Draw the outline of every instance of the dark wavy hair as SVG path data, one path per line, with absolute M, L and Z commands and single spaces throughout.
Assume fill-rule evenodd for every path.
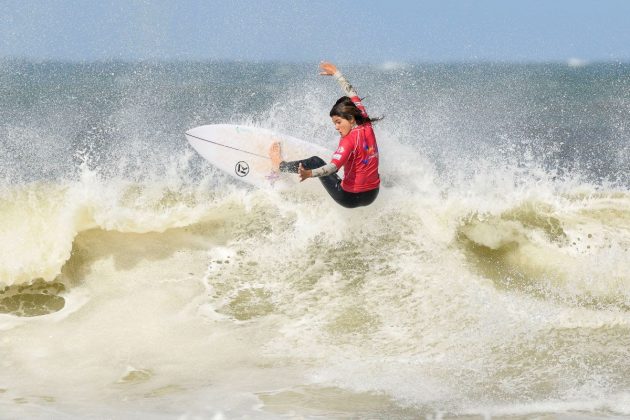
M 336 116 L 340 117 L 349 121 L 353 118 L 356 122 L 358 126 L 365 123 L 370 123 L 384 119 L 381 117 L 374 118 L 364 117 L 361 111 L 355 104 L 349 96 L 343 96 L 337 100 L 329 113 L 330 117 Z

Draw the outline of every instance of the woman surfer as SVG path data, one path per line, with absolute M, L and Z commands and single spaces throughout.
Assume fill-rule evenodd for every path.
M 352 208 L 370 205 L 376 198 L 379 191 L 380 179 L 378 170 L 379 158 L 378 149 L 371 123 L 381 118 L 370 119 L 357 93 L 351 85 L 332 63 L 322 62 L 320 75 L 334 76 L 346 95 L 337 100 L 329 113 L 335 128 L 341 136 L 338 147 L 332 157 L 331 162 L 327 164 L 324 160 L 317 156 L 297 161 L 286 162 L 282 160 L 280 144 L 276 142 L 272 144 L 269 153 L 274 171 L 298 173 L 301 181 L 313 177 L 319 178 L 324 187 L 333 199 L 339 204 L 348 208 Z M 341 167 L 345 168 L 343 181 L 336 173 Z

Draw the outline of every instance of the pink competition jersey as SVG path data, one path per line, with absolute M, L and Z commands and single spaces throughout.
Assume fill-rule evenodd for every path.
M 341 184 L 344 191 L 356 193 L 372 190 L 379 187 L 380 181 L 378 170 L 379 158 L 378 149 L 371 123 L 366 123 L 356 126 L 345 136 L 340 139 L 338 148 L 332 157 L 331 163 L 335 164 L 339 168 L 344 167 L 344 177 Z M 351 99 L 366 118 L 368 116 L 366 111 L 358 96 L 353 96 Z

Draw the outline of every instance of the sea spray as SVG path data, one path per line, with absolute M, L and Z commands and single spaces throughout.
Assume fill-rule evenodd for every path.
M 630 337 L 628 310 L 630 223 L 628 181 L 627 66 L 599 65 L 570 68 L 557 65 L 450 65 L 350 67 L 343 70 L 358 89 L 372 115 L 386 115 L 375 127 L 382 160 L 382 191 L 373 206 L 354 210 L 340 208 L 321 191 L 294 190 L 280 193 L 249 188 L 210 167 L 188 147 L 182 133 L 201 124 L 228 122 L 270 128 L 332 148 L 337 140 L 327 110 L 340 94 L 328 78 L 317 78 L 310 66 L 233 63 L 98 63 L 84 64 L 9 62 L 0 67 L 9 92 L 0 99 L 0 180 L 1 337 L 0 412 L 9 416 L 105 417 L 240 416 L 276 417 L 280 415 L 394 417 L 549 414 L 570 417 L 574 411 L 626 416 L 630 373 L 625 367 Z

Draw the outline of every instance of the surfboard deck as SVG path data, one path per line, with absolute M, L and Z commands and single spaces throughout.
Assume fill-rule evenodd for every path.
M 284 190 L 296 187 L 300 183 L 297 173 L 276 173 L 272 171 L 270 159 L 268 153 L 271 144 L 277 140 L 281 145 L 283 159 L 287 161 L 304 159 L 315 155 L 327 160 L 333 153 L 323 147 L 283 134 L 261 128 L 228 124 L 216 124 L 196 127 L 187 131 L 185 135 L 190 145 L 205 159 L 214 166 L 236 179 L 260 188 L 269 188 L 277 190 Z M 312 183 L 312 180 L 308 180 L 303 184 Z

